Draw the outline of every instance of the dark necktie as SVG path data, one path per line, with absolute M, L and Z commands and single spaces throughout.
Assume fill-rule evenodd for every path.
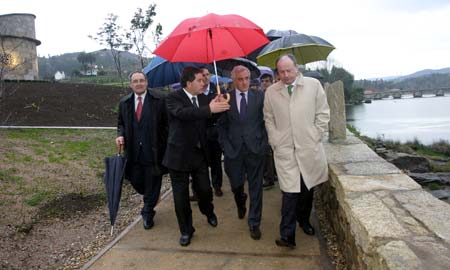
M 292 95 L 292 91 L 293 85 L 290 85 L 287 87 L 289 95 Z
M 199 108 L 196 100 L 198 99 L 195 97 L 190 98 L 192 99 L 192 104 L 193 102 L 194 107 Z
M 140 121 L 142 112 L 142 97 L 139 96 L 138 99 L 138 104 L 136 110 L 136 117 L 138 121 Z
M 247 114 L 247 104 L 245 96 L 245 93 L 240 93 L 241 97 L 240 106 L 240 117 L 242 120 L 246 118 Z
M 199 108 L 197 102 L 197 98 L 195 97 L 190 98 L 192 99 L 192 102 L 195 108 Z M 196 147 L 200 149 L 201 149 L 201 145 L 199 139 L 196 144 Z

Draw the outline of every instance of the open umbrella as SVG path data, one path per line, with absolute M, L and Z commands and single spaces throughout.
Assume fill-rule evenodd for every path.
M 284 36 L 288 36 L 297 34 L 299 33 L 294 30 L 282 30 L 272 29 L 267 32 L 266 33 L 267 37 L 272 41 L 280 38 Z
M 180 81 L 180 76 L 183 69 L 187 66 L 192 66 L 199 67 L 204 66 L 204 64 L 191 62 L 169 62 L 165 59 L 156 55 L 151 61 L 144 69 L 143 71 L 146 75 L 148 79 L 148 83 L 149 87 L 161 87 L 169 85 Z
M 252 78 L 256 78 L 260 76 L 261 72 L 256 63 L 250 60 L 243 58 L 230 58 L 232 59 L 227 59 L 218 61 L 216 62 L 218 75 L 222 76 L 223 77 L 231 77 L 231 72 L 234 67 L 238 65 L 241 65 L 247 67 L 250 71 L 250 77 Z
M 115 156 L 105 158 L 105 164 L 106 166 L 104 178 L 108 203 L 109 212 L 111 227 L 111 236 L 113 233 L 114 226 L 116 219 L 118 210 L 121 196 L 123 179 L 126 162 L 126 160 L 121 154 L 121 147 L 119 147 L 118 154 L 114 155 Z
M 325 60 L 335 47 L 321 38 L 313 37 L 303 34 L 296 34 L 294 35 L 284 36 L 269 43 L 264 48 L 259 54 L 257 58 L 258 65 L 268 66 L 274 68 L 275 68 L 275 62 L 276 58 L 283 54 L 290 53 L 295 55 L 299 64 L 305 64 L 321 60 Z
M 172 62 L 186 62 L 213 63 L 216 76 L 217 72 L 216 61 L 238 57 L 242 57 L 248 54 L 257 48 L 269 42 L 269 41 L 261 28 L 249 20 L 238 15 L 219 15 L 211 13 L 202 17 L 198 17 L 186 19 L 179 24 L 161 43 L 155 50 L 154 54 L 158 55 Z M 218 94 L 220 93 L 217 80 L 216 82 Z

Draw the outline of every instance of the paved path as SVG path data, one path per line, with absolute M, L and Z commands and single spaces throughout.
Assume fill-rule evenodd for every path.
M 185 269 L 189 270 L 206 269 L 250 269 L 254 270 L 275 269 L 300 269 L 305 270 L 330 269 L 329 262 L 321 249 L 318 238 L 305 235 L 301 229 L 297 229 L 297 247 L 293 250 L 276 246 L 274 241 L 279 235 L 279 230 L 281 195 L 278 186 L 264 192 L 263 221 L 261 226 L 262 238 L 258 242 L 250 238 L 246 217 L 242 220 L 238 219 L 233 197 L 228 184 L 228 179 L 224 179 L 225 186 L 223 197 L 214 197 L 215 210 L 220 224 L 215 229 L 207 223 L 206 217 L 201 214 L 196 203 L 192 203 L 193 215 L 193 221 L 196 231 L 190 245 L 186 247 L 181 247 L 178 242 L 180 236 L 173 205 L 173 198 L 171 193 L 162 200 L 156 208 L 155 225 L 152 229 L 147 231 L 143 229 L 142 221 L 137 222 L 133 227 L 102 256 L 87 268 L 92 270 L 137 269 Z M 318 228 L 316 221 L 313 225 Z

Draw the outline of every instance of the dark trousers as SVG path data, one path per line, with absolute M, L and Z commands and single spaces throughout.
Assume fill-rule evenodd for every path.
M 262 208 L 262 189 L 263 175 L 264 155 L 258 155 L 251 153 L 243 146 L 236 158 L 232 159 L 225 157 L 224 163 L 225 171 L 229 177 L 231 188 L 234 194 L 236 205 L 239 207 L 243 207 L 247 196 L 244 192 L 244 182 L 247 177 L 250 201 L 249 206 L 248 225 L 254 227 L 254 226 L 259 227 L 261 222 Z
M 181 234 L 191 234 L 193 231 L 192 212 L 189 197 L 189 177 L 192 177 L 193 188 L 198 196 L 198 205 L 201 213 L 207 216 L 214 214 L 214 210 L 212 190 L 210 185 L 208 169 L 205 161 L 203 166 L 188 172 L 181 171 L 169 170 L 173 192 L 175 210 Z
M 162 180 L 162 175 L 153 175 L 152 172 L 151 166 L 143 165 L 137 163 L 132 165 L 129 176 L 130 182 L 134 188 L 137 192 L 143 195 L 144 206 L 141 211 L 142 216 L 145 218 L 153 218 L 155 213 L 154 209 L 159 199 Z
M 273 184 L 275 180 L 275 167 L 273 153 L 272 149 L 269 146 L 268 149 L 266 152 L 264 164 L 264 182 L 266 183 Z
M 313 187 L 309 191 L 304 183 L 302 176 L 301 179 L 301 193 L 294 193 L 282 192 L 282 201 L 280 230 L 280 234 L 282 238 L 284 238 L 293 243 L 295 243 L 295 235 L 297 221 L 300 225 L 304 222 L 309 222 L 309 219 L 312 207 L 313 195 Z
M 208 140 L 208 148 L 210 159 L 209 167 L 211 168 L 211 183 L 214 189 L 223 187 L 222 186 L 222 150 L 217 140 Z

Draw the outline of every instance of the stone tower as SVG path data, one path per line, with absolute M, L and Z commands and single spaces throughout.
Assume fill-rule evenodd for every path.
M 8 14 L 0 15 L 0 56 L 2 60 L 0 63 L 4 67 L 3 75 L 3 79 L 20 80 L 34 80 L 38 79 L 38 66 L 36 46 L 41 45 L 40 41 L 36 39 L 35 28 L 35 15 L 31 14 L 13 13 L 15 14 Z

